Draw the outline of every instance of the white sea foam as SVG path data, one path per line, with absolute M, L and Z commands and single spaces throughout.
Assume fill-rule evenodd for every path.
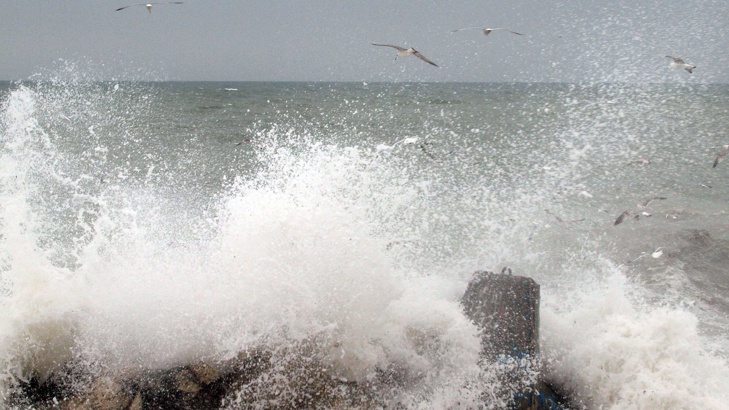
M 698 333 L 696 316 L 680 308 L 650 306 L 643 301 L 645 294 L 616 268 L 612 268 L 613 272 L 606 280 L 583 284 L 572 291 L 564 289 L 544 294 L 542 314 L 543 348 L 549 377 L 568 391 L 570 396 L 590 408 L 621 409 L 687 409 L 691 408 L 724 409 L 729 398 L 729 368 L 724 358 L 704 348 L 705 344 Z
M 278 146 L 273 166 L 252 181 L 243 180 L 218 200 L 219 206 L 205 235 L 172 247 L 168 239 L 175 237 L 157 213 L 171 212 L 179 217 L 181 209 L 160 209 L 154 192 L 119 184 L 73 204 L 79 208 L 78 219 L 71 221 L 87 240 L 76 242 L 74 269 L 60 268 L 49 261 L 48 250 L 36 245 L 38 224 L 49 221 L 34 201 L 41 178 L 21 178 L 39 166 L 41 156 L 63 154 L 23 146 L 48 135 L 35 124 L 37 100 L 33 91 L 23 88 L 12 92 L 4 108 L 3 232 L 7 256 L 3 279 L 10 283 L 9 294 L 1 300 L 7 313 L 0 323 L 3 396 L 7 397 L 14 383 L 34 377 L 42 379 L 68 361 L 89 373 L 162 368 L 201 359 L 226 359 L 244 351 L 314 340 L 336 377 L 361 382 L 374 379 L 376 369 L 392 368 L 421 382 L 395 399 L 415 405 L 433 400 L 432 391 L 448 390 L 436 399 L 444 403 L 478 399 L 479 392 L 496 387 L 496 379 L 470 391 L 449 390 L 484 378 L 477 362 L 481 343 L 475 328 L 462 314 L 453 280 L 435 280 L 397 264 L 377 223 L 377 202 L 389 197 L 380 207 L 399 206 L 392 200 L 417 198 L 408 192 L 392 195 L 368 193 L 375 183 L 362 169 L 358 151 L 318 145 L 297 157 Z M 93 205 L 93 219 L 85 218 L 85 207 Z

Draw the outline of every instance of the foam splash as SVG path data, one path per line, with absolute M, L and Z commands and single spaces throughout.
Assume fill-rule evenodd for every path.
M 629 409 L 672 408 L 693 408 L 720 409 L 726 406 L 729 383 L 729 368 L 724 358 L 703 348 L 704 344 L 698 332 L 698 321 L 693 314 L 683 309 L 664 306 L 650 306 L 644 302 L 641 289 L 625 278 L 624 273 L 605 262 L 606 273 L 611 272 L 607 279 L 581 285 L 578 291 L 558 290 L 546 293 L 542 309 L 543 347 L 549 377 L 569 391 L 569 396 L 588 408 Z
M 316 145 L 296 155 L 277 148 L 274 166 L 249 183 L 243 180 L 217 200 L 217 210 L 194 239 L 171 243 L 175 229 L 160 223 L 159 212 L 181 216 L 181 210 L 146 206 L 169 202 L 170 198 L 157 198 L 158 193 L 120 179 L 93 192 L 78 184 L 77 177 L 45 179 L 45 173 L 33 174 L 48 154 L 59 160 L 43 170 L 58 173 L 68 152 L 59 151 L 52 143 L 37 147 L 36 140 L 57 138 L 35 122 L 39 116 L 51 114 L 36 91 L 22 86 L 11 93 L 4 106 L 5 185 L 24 172 L 30 176 L 3 193 L 3 234 L 9 246 L 3 277 L 11 286 L 2 303 L 8 314 L 1 322 L 2 397 L 9 397 L 16 382 L 37 378 L 42 380 L 69 363 L 85 374 L 102 374 L 139 369 L 163 368 L 202 359 L 221 360 L 253 349 L 280 349 L 314 340 L 317 357 L 331 369 L 331 376 L 359 382 L 374 381 L 380 368 L 402 374 L 415 383 L 392 399 L 415 405 L 437 399 L 443 403 L 477 399 L 482 392 L 496 387 L 495 378 L 483 385 L 483 370 L 478 366 L 479 338 L 474 325 L 463 316 L 454 287 L 462 286 L 448 279 L 439 283 L 395 262 L 397 252 L 389 252 L 372 205 L 387 196 L 367 197 L 373 181 L 362 169 L 358 150 Z M 77 232 L 79 240 L 72 241 L 69 268 L 48 256 L 69 248 L 52 243 L 40 247 L 36 241 L 49 222 L 66 224 L 65 232 Z M 44 209 L 43 189 L 66 187 L 74 198 L 83 195 L 84 201 L 69 201 L 75 211 L 64 221 Z M 410 201 L 418 197 L 406 192 L 389 197 Z M 467 384 L 482 386 L 470 390 L 452 389 Z M 93 137 L 98 133 L 89 131 L 76 137 Z

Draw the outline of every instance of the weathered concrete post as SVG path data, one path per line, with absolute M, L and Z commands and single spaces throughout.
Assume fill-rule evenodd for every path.
M 539 308 L 540 286 L 531 278 L 486 272 L 482 271 L 475 274 L 462 299 L 466 315 L 476 324 L 486 337 L 482 341 L 482 353 L 488 356 L 495 357 L 502 355 L 506 355 L 514 357 L 537 357 L 539 353 Z
M 487 358 L 498 360 L 513 359 L 520 363 L 527 362 L 526 369 L 521 363 L 517 366 L 523 370 L 523 374 L 517 374 L 517 377 L 529 377 L 529 371 L 539 372 L 539 314 L 540 286 L 531 278 L 482 271 L 476 272 L 462 299 L 462 305 L 467 316 L 476 324 L 483 335 L 482 344 L 482 355 Z M 513 409 L 522 410 L 563 409 L 560 399 L 548 385 L 539 380 L 521 391 L 515 391 Z

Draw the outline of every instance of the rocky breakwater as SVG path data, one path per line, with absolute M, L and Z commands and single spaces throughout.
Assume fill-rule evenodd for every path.
M 317 351 L 317 341 L 312 340 L 275 349 L 244 352 L 232 359 L 203 361 L 161 370 L 132 370 L 114 373 L 80 374 L 73 363 L 67 363 L 48 378 L 41 380 L 35 378 L 22 382 L 8 402 L 13 409 L 109 410 L 182 409 L 252 408 L 257 403 L 268 403 L 277 408 L 326 408 L 349 409 L 383 408 L 381 393 L 384 388 L 396 390 L 408 382 L 396 373 L 382 370 L 375 381 L 358 383 L 332 377 L 324 359 Z M 530 278 L 486 272 L 476 272 L 462 299 L 464 311 L 482 333 L 482 360 L 484 366 L 503 366 L 503 391 L 498 395 L 511 398 L 510 409 L 563 409 L 562 401 L 548 385 L 539 380 L 539 285 Z

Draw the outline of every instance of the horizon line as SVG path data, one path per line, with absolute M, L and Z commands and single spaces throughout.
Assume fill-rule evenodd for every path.
M 642 82 L 620 81 L 587 81 L 583 82 L 567 81 L 459 81 L 385 81 L 378 80 L 376 81 L 358 80 L 142 80 L 120 79 L 102 79 L 98 80 L 91 80 L 87 82 L 110 83 L 114 82 L 119 83 L 320 83 L 373 84 L 562 84 L 579 85 L 612 84 L 651 85 L 729 85 L 729 82 L 684 83 L 670 82 Z M 46 80 L 26 79 L 12 80 L 0 79 L 0 83 L 36 83 L 45 81 Z

